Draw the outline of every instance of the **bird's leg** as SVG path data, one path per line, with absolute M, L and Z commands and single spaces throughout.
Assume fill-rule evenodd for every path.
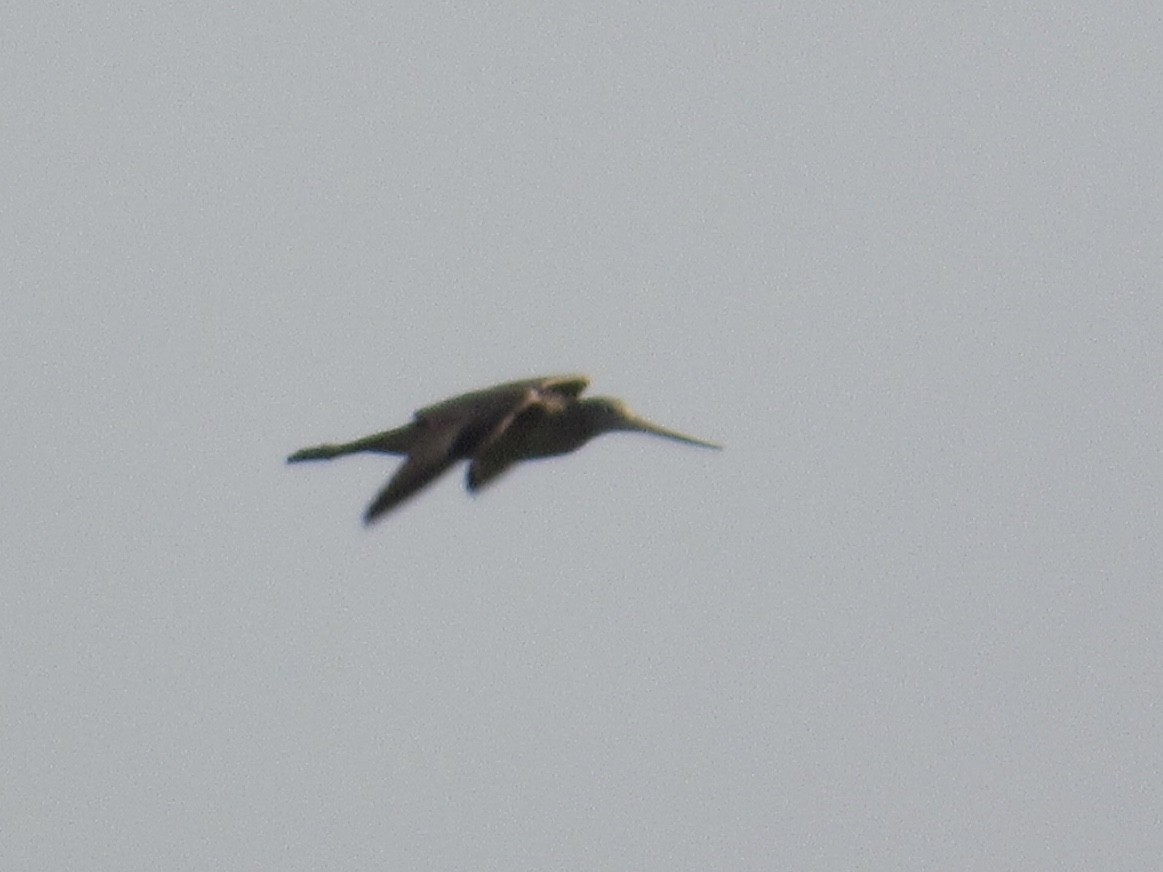
M 354 453 L 367 452 L 402 455 L 409 452 L 415 433 L 415 424 L 410 424 L 404 427 L 375 434 L 347 443 L 321 445 L 303 449 L 292 454 L 287 460 L 291 463 L 312 460 L 323 460 Z

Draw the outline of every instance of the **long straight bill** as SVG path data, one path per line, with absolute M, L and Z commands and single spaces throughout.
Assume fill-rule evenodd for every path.
M 641 418 L 635 417 L 628 422 L 628 429 L 652 434 L 675 441 L 711 449 L 721 450 L 722 446 L 717 444 L 695 438 L 660 426 Z

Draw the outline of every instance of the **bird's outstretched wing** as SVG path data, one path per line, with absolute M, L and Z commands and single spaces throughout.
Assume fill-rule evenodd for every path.
M 414 430 L 407 458 L 366 511 L 364 522 L 370 524 L 438 477 L 461 458 L 476 458 L 498 439 L 513 422 L 529 410 L 544 404 L 555 407 L 572 401 L 588 386 L 588 378 L 574 375 L 537 378 L 507 383 L 458 396 L 416 411 L 412 426 Z M 507 459 L 477 484 L 470 471 L 470 490 L 475 490 L 519 458 Z
M 435 426 L 418 418 L 416 426 L 422 429 L 422 435 L 414 441 L 407 458 L 369 506 L 364 515 L 365 524 L 372 523 L 441 475 L 464 455 L 454 450 L 461 431 L 457 426 Z
M 488 440 L 481 445 L 469 464 L 466 476 L 466 486 L 469 492 L 477 493 L 521 459 L 518 451 L 506 450 L 521 442 L 521 433 L 529 428 L 537 427 L 551 411 L 551 407 L 558 404 L 551 400 L 547 402 L 542 398 L 534 396 L 529 402 L 502 421 Z
M 494 427 L 473 452 L 466 479 L 467 490 L 477 492 L 494 480 L 515 463 L 530 456 L 529 441 L 532 434 L 536 434 L 547 422 L 547 418 L 561 414 L 568 406 L 576 401 L 576 394 L 530 388 L 520 403 Z

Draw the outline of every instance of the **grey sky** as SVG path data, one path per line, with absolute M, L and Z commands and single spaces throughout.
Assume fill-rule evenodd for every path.
M 1155 869 L 1163 852 L 1160 451 L 1163 27 L 1154 4 L 989 4 L 977 10 L 918 4 L 587 4 L 577 9 L 434 4 L 108 4 L 24 5 L 3 15 L 0 153 L 4 278 L 0 306 L 0 575 L 0 869 L 299 869 L 646 870 Z M 358 457 L 304 469 L 282 464 L 290 450 L 401 424 L 417 406 L 500 380 L 574 370 L 655 420 L 726 445 L 718 454 L 633 436 L 606 436 L 571 458 L 521 467 L 475 500 L 455 472 L 371 531 L 359 517 L 394 465 Z

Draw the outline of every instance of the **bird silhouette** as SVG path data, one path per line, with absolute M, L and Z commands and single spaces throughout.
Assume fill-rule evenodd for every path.
M 720 449 L 718 445 L 660 427 L 634 414 L 623 401 L 609 397 L 579 398 L 590 381 L 583 375 L 562 375 L 515 381 L 460 395 L 418 410 L 409 424 L 346 443 L 321 445 L 300 450 L 288 457 L 288 463 L 327 459 L 362 452 L 403 455 L 407 458 L 364 513 L 364 524 L 371 524 L 431 482 L 460 460 L 468 460 L 467 489 L 474 493 L 487 486 L 516 462 L 571 453 L 602 433 L 617 431 L 642 432 L 705 448 Z

